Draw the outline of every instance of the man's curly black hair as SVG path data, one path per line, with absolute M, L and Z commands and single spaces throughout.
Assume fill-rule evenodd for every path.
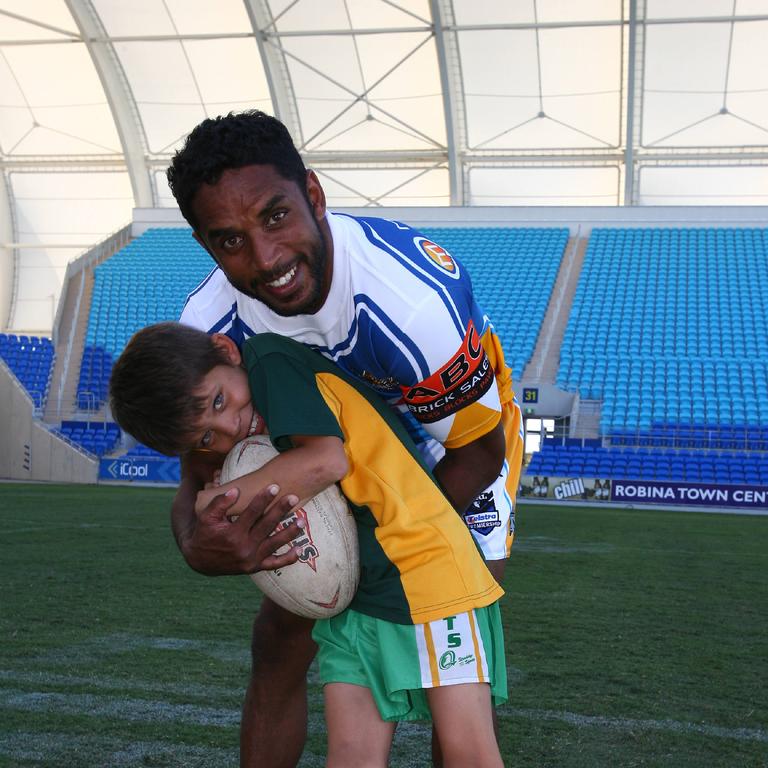
M 184 218 L 196 231 L 197 225 L 191 206 L 201 184 L 216 185 L 224 171 L 252 165 L 272 165 L 283 178 L 295 181 L 306 197 L 306 184 L 307 170 L 286 127 L 279 120 L 257 109 L 204 120 L 192 130 L 181 149 L 176 152 L 167 171 L 168 182 Z

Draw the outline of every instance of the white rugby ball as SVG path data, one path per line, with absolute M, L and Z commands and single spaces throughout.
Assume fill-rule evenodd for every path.
M 304 519 L 305 527 L 291 543 L 291 547 L 302 547 L 298 562 L 276 570 L 258 572 L 250 576 L 264 594 L 290 612 L 309 618 L 325 618 L 336 615 L 347 607 L 355 593 L 359 579 L 359 552 L 355 521 L 345 499 L 334 484 L 312 498 L 300 508 L 295 509 L 292 516 L 278 526 L 278 530 L 299 516 Z M 266 435 L 255 435 L 237 443 L 227 456 L 221 471 L 221 483 L 227 482 L 254 471 L 279 454 Z M 276 552 L 282 554 L 290 549 L 287 544 Z

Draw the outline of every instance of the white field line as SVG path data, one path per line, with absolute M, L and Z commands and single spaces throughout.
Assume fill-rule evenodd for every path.
M 701 723 L 682 722 L 670 719 L 658 720 L 581 715 L 565 711 L 558 711 L 517 708 L 505 706 L 497 710 L 501 718 L 516 717 L 532 720 L 557 720 L 581 728 L 585 727 L 624 731 L 662 731 L 676 733 L 695 734 L 710 737 L 768 743 L 768 732 L 758 728 L 729 728 Z
M 34 732 L 5 734 L 0 731 L 0 754 L 17 759 L 58 759 L 61 765 L 69 764 L 67 754 L 81 758 L 90 754 L 99 754 L 99 764 L 114 768 L 144 764 L 144 757 L 174 756 L 174 762 L 187 768 L 234 767 L 237 763 L 236 751 L 185 746 L 167 742 L 138 742 L 125 745 L 116 740 L 97 738 L 80 738 Z M 85 694 L 42 693 L 0 689 L 0 709 L 10 709 L 34 713 L 86 716 L 145 723 L 172 722 L 210 727 L 237 728 L 241 719 L 239 710 Z M 404 723 L 398 726 L 393 743 L 390 762 L 391 768 L 420 768 L 429 762 L 431 728 L 427 725 Z M 323 736 L 325 732 L 324 718 L 319 714 L 310 714 L 308 724 L 309 736 Z M 305 751 L 298 768 L 319 768 L 326 763 L 322 756 Z M 319 705 L 321 696 L 319 692 L 312 699 Z
M 606 554 L 614 552 L 616 549 L 613 544 L 601 543 L 588 543 L 571 544 L 546 543 L 539 541 L 522 540 L 514 543 L 512 558 L 517 553 L 531 553 L 570 554 Z
M 3 688 L 0 692 L 0 708 L 31 712 L 44 712 L 68 715 L 96 717 L 133 722 L 171 722 L 212 727 L 238 727 L 240 722 L 240 709 L 223 708 L 190 704 L 176 704 L 154 700 L 92 694 L 75 694 L 52 692 L 32 692 Z
M 163 765 L 177 765 L 186 768 L 237 768 L 239 763 L 236 749 L 189 746 L 165 741 L 132 741 L 129 745 L 119 740 L 102 737 L 69 736 L 57 733 L 19 732 L 0 738 L 0 755 L 18 760 L 55 761 L 60 765 L 79 765 L 108 766 L 112 768 L 135 768 L 140 765 L 158 764 L 161 759 Z M 305 751 L 297 768 L 322 768 L 325 764 L 325 757 Z M 391 768 L 422 768 L 425 762 L 394 761 Z
M 136 722 L 172 722 L 211 727 L 239 728 L 240 709 L 172 703 L 146 699 L 129 699 L 124 697 L 93 694 L 72 694 L 53 692 L 31 692 L 13 689 L 0 689 L 0 708 L 32 712 L 55 712 L 59 714 L 99 717 Z M 700 723 L 683 722 L 670 719 L 659 720 L 583 715 L 562 711 L 517 708 L 506 706 L 499 709 L 498 713 L 501 718 L 522 718 L 532 720 L 556 720 L 581 728 L 585 727 L 624 731 L 659 731 L 690 734 L 755 742 L 768 743 L 768 732 L 758 728 L 730 728 Z M 423 733 L 428 733 L 426 726 L 408 726 L 404 724 L 398 728 L 398 735 L 409 741 L 415 736 L 420 740 Z M 310 717 L 310 733 L 322 733 L 324 726 L 321 715 Z M 319 694 L 312 696 L 313 703 L 319 703 Z
M 57 733 L 18 732 L 0 737 L 0 755 L 17 760 L 55 762 L 60 765 L 96 765 L 114 768 L 132 768 L 139 765 L 157 764 L 158 757 L 173 761 L 169 764 L 182 765 L 186 768 L 209 768 L 214 765 L 218 768 L 237 768 L 238 760 L 237 751 L 218 748 L 198 747 L 160 741 L 134 741 L 126 743 L 119 740 L 93 736 L 70 736 Z M 94 760 L 85 764 L 84 760 Z
M 33 526 L 26 525 L 21 527 L 0 527 L 0 534 L 4 535 L 15 534 L 28 533 L 49 532 L 59 530 L 104 529 L 136 530 L 145 531 L 149 530 L 154 531 L 167 530 L 163 527 L 156 527 L 144 525 L 109 524 L 97 523 L 74 523 L 72 524 L 45 525 Z
M 69 667 L 75 663 L 82 664 L 95 662 L 111 655 L 140 650 L 194 651 L 240 667 L 249 668 L 249 638 L 246 634 L 241 641 L 215 642 L 182 638 L 141 636 L 124 633 L 117 633 L 90 638 L 80 643 L 68 645 L 57 649 L 51 649 L 29 659 L 29 665 L 66 663 Z
M 677 548 L 642 547 L 622 545 L 618 546 L 605 542 L 590 542 L 570 543 L 553 537 L 537 536 L 516 537 L 512 551 L 512 558 L 516 552 L 549 553 L 583 553 L 602 554 L 627 551 L 639 552 L 647 554 L 677 556 L 682 555 L 702 556 L 702 550 L 689 550 Z M 741 558 L 747 557 L 752 558 L 768 559 L 768 551 L 747 553 L 719 550 L 706 550 L 706 556 L 731 556 Z
M 36 672 L 28 671 L 0 670 L 0 681 L 7 684 L 28 686 L 42 686 L 48 688 L 74 688 L 104 690 L 116 692 L 129 691 L 137 691 L 142 693 L 163 694 L 201 699 L 207 701 L 215 699 L 236 699 L 244 697 L 245 683 L 242 691 L 229 687 L 215 686 L 193 683 L 159 683 L 154 681 L 103 677 L 91 677 L 68 675 L 40 671 Z

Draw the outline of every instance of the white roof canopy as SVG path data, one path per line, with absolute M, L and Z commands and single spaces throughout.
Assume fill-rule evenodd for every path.
M 49 328 L 66 262 L 129 221 L 133 207 L 174 206 L 163 175 L 171 156 L 199 120 L 234 110 L 257 108 L 277 115 L 290 129 L 307 162 L 319 173 L 332 206 L 519 205 L 768 205 L 768 75 L 764 41 L 768 36 L 768 0 L 322 0 L 0 0 L 0 328 Z

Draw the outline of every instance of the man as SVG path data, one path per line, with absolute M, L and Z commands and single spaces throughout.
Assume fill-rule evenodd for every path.
M 328 213 L 319 178 L 305 167 L 284 125 L 259 111 L 206 120 L 194 129 L 167 172 L 171 188 L 196 237 L 218 266 L 189 297 L 180 320 L 209 332 L 223 332 L 239 344 L 253 334 L 267 331 L 294 338 L 323 354 L 399 408 L 435 463 L 434 473 L 455 509 L 462 513 L 497 581 L 501 581 L 513 534 L 513 507 L 522 458 L 521 418 L 500 344 L 489 321 L 474 300 L 468 274 L 444 249 L 403 224 L 380 219 L 359 219 Z M 252 647 L 253 667 L 243 712 L 241 763 L 246 766 L 293 767 L 300 757 L 306 735 L 306 671 L 316 651 L 309 634 L 312 625 L 265 600 L 255 621 Z M 172 510 L 173 529 L 181 550 L 191 567 L 208 574 L 244 573 L 275 565 L 269 545 L 252 525 L 264 508 L 266 496 L 262 493 L 236 523 L 228 523 L 225 511 L 234 500 L 220 497 L 203 510 L 194 511 L 195 494 L 210 477 L 215 466 L 204 459 L 183 463 L 182 480 Z

